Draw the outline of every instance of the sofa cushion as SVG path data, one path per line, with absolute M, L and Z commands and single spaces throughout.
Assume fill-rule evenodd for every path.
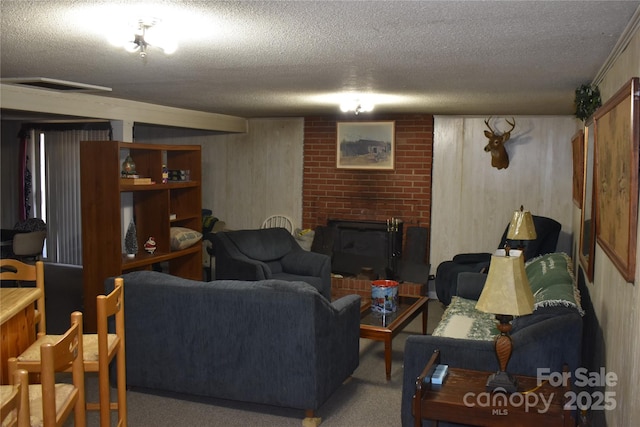
M 280 228 L 267 228 L 269 229 L 251 230 L 240 230 L 227 233 L 228 238 L 235 244 L 239 251 L 248 257 L 260 261 L 270 261 L 279 259 L 292 250 L 292 246 L 291 241 L 293 240 L 287 230 Z M 287 238 L 283 238 L 282 233 L 288 234 Z
M 532 325 L 550 318 L 563 315 L 573 311 L 574 313 L 576 309 L 561 305 L 559 306 L 541 306 L 536 308 L 532 314 L 515 317 L 512 323 L 512 327 L 511 334 L 514 334 Z

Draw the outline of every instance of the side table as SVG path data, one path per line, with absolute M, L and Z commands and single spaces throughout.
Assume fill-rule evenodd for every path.
M 435 427 L 439 421 L 444 421 L 477 426 L 498 427 L 513 427 L 517 426 L 528 427 L 563 427 L 576 426 L 570 409 L 565 409 L 566 398 L 565 394 L 570 388 L 569 384 L 559 387 L 553 387 L 546 382 L 537 388 L 537 378 L 517 375 L 519 392 L 510 394 L 487 392 L 485 386 L 490 372 L 477 371 L 450 367 L 443 385 L 437 386 L 423 380 L 432 366 L 439 363 L 439 352 L 436 350 L 416 381 L 416 391 L 413 397 L 412 409 L 415 421 L 415 427 L 420 427 L 422 418 L 432 420 Z

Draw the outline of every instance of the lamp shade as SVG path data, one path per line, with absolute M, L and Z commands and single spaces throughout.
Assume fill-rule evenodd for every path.
M 508 230 L 507 239 L 514 240 L 535 240 L 537 237 L 532 215 L 529 211 L 525 211 L 521 205 L 520 210 L 515 211 Z
M 505 315 L 524 315 L 533 313 L 534 299 L 524 267 L 524 258 L 521 251 L 512 250 L 506 255 L 492 255 L 488 275 L 482 292 L 476 305 L 476 309 L 483 312 Z

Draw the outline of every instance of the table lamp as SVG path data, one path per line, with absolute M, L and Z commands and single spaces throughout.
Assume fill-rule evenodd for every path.
M 511 322 L 514 316 L 526 315 L 533 312 L 534 299 L 524 267 L 524 259 L 522 251 L 512 250 L 507 246 L 502 255 L 500 250 L 492 255 L 488 275 L 482 292 L 476 305 L 476 309 L 480 311 L 494 314 L 499 322 L 498 327 L 500 334 L 496 336 L 494 344 L 499 366 L 499 371 L 489 376 L 486 386 L 487 391 L 499 391 L 510 393 L 517 391 L 517 379 L 505 371 L 512 352 L 512 341 L 509 333 L 512 327 Z
M 513 215 L 506 238 L 510 240 L 519 241 L 518 249 L 524 250 L 524 241 L 529 240 L 535 240 L 537 236 L 532 215 L 529 211 L 524 211 L 522 204 L 520 210 L 516 210 Z

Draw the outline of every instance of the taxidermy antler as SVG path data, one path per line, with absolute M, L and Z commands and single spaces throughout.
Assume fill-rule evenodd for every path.
M 512 118 L 512 121 L 506 120 L 509 125 L 511 125 L 511 129 L 499 135 L 492 129 L 489 123 L 491 117 L 484 121 L 489 130 L 490 131 L 485 130 L 484 133 L 489 141 L 483 151 L 491 153 L 491 164 L 498 169 L 508 168 L 509 164 L 509 159 L 508 154 L 504 146 L 505 143 L 509 140 L 511 131 L 515 128 L 515 119 Z

